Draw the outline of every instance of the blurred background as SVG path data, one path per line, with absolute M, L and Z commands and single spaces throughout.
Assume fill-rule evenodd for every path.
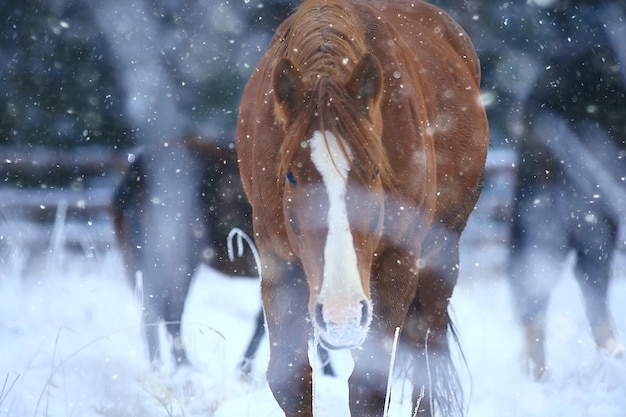
M 93 241 L 79 244 L 106 246 L 109 237 L 101 222 L 121 173 L 129 166 L 129 155 L 143 147 L 194 135 L 215 143 L 233 144 L 239 97 L 246 80 L 268 43 L 274 29 L 293 8 L 287 2 L 153 1 L 20 1 L 9 1 L 0 4 L 0 157 L 0 214 L 3 220 L 0 244 L 3 248 L 16 244 L 35 245 L 50 228 L 22 228 L 17 236 L 7 236 L 6 221 L 34 221 L 41 226 L 50 226 L 61 206 L 71 227 L 75 222 L 91 227 L 76 233 L 84 240 L 86 235 Z
M 72 274 L 77 261 L 81 271 L 109 269 L 108 255 L 119 256 L 111 223 L 114 191 L 144 148 L 192 137 L 233 150 L 238 104 L 246 81 L 267 46 L 275 28 L 300 2 L 281 0 L 111 0 L 95 2 L 86 0 L 5 0 L 0 3 L 0 281 L 0 299 L 14 295 L 3 283 L 33 276 L 40 283 L 52 267 L 54 274 Z M 616 225 L 621 225 L 614 251 L 624 256 L 624 210 L 614 209 L 624 202 L 626 117 L 624 49 L 626 1 L 542 0 L 515 1 L 495 0 L 432 0 L 456 19 L 468 33 L 477 50 L 482 66 L 482 91 L 490 126 L 490 147 L 483 193 L 464 237 L 466 258 L 462 276 L 498 280 L 506 276 L 514 229 L 516 190 L 521 159 L 532 128 L 528 106 L 542 101 L 536 91 L 557 92 L 560 99 L 550 103 L 551 109 L 567 108 L 575 101 L 586 111 L 565 116 L 573 121 L 590 120 L 591 125 L 606 116 L 613 150 L 606 159 L 599 158 L 599 167 L 606 167 L 612 185 L 600 184 Z M 568 159 L 569 143 L 561 141 L 548 159 L 572 166 L 578 159 Z M 559 61 L 571 70 L 549 79 Z M 575 60 L 589 50 L 599 62 Z M 582 178 L 597 169 L 576 166 Z M 549 176 L 542 165 L 531 177 Z M 123 276 L 118 257 L 112 273 Z M 623 261 L 616 274 L 625 277 Z M 593 78 L 585 70 L 591 67 Z

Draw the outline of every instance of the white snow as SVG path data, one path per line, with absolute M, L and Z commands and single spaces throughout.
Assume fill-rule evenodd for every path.
M 260 304 L 258 280 L 229 278 L 203 266 L 196 275 L 184 317 L 184 335 L 195 368 L 150 370 L 145 356 L 140 325 L 140 309 L 123 275 L 119 254 L 115 251 L 94 258 L 67 254 L 58 262 L 45 262 L 24 269 L 25 252 L 13 247 L 0 265 L 0 416 L 20 417 L 163 416 L 273 417 L 282 415 L 265 383 L 263 374 L 268 354 L 267 344 L 262 346 L 250 381 L 240 381 L 237 376 L 237 364 L 251 335 Z M 548 361 L 551 368 L 550 379 L 541 384 L 530 381 L 520 369 L 521 332 L 512 315 L 509 289 L 504 278 L 505 247 L 499 242 L 467 239 L 462 255 L 461 277 L 452 302 L 452 310 L 467 361 L 460 369 L 465 385 L 469 417 L 623 417 L 626 413 L 626 361 L 606 358 L 596 351 L 583 313 L 581 300 L 569 266 L 564 272 L 550 307 Z M 348 416 L 346 378 L 352 366 L 346 354 L 340 352 L 333 357 L 342 377 L 336 379 L 320 376 L 316 383 L 318 417 Z M 626 261 L 622 251 L 616 262 L 610 301 L 619 332 L 626 333 Z M 411 416 L 407 406 L 400 403 L 402 385 L 396 383 L 390 416 Z

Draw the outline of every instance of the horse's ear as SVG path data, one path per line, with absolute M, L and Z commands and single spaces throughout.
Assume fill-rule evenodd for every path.
M 300 74 L 291 61 L 287 58 L 283 58 L 278 61 L 273 72 L 272 79 L 275 101 L 277 105 L 276 111 L 278 118 L 285 122 L 292 121 L 294 116 L 303 104 L 304 100 L 304 93 Z
M 382 95 L 383 85 L 383 79 L 382 68 L 378 59 L 372 53 L 365 53 L 356 65 L 348 82 L 346 87 L 349 94 L 352 98 L 360 102 L 364 109 L 368 111 L 368 106 L 377 105 Z

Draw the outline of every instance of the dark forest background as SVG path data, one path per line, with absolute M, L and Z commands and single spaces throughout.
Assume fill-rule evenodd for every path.
M 139 145 L 159 143 L 193 134 L 210 141 L 228 144 L 233 142 L 239 98 L 246 80 L 266 47 L 275 28 L 297 5 L 297 1 L 277 0 L 196 0 L 110 0 L 99 2 L 83 0 L 4 0 L 0 6 L 0 178 L 4 186 L 89 188 L 95 180 L 103 182 L 109 173 L 123 168 L 125 154 Z M 497 147 L 513 145 L 525 128 L 519 114 L 519 107 L 546 59 L 553 55 L 568 35 L 558 20 L 562 9 L 585 1 L 517 1 L 439 0 L 434 2 L 456 18 L 468 32 L 480 55 L 483 75 L 482 88 L 491 126 L 491 145 Z M 101 161 L 114 161 L 116 156 L 122 158 L 117 165 Z M 112 176 L 106 183 L 116 182 Z

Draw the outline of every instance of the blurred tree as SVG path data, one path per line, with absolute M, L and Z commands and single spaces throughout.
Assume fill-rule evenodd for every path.
M 187 1 L 143 0 L 95 3 L 79 0 L 5 0 L 0 8 L 0 143 L 33 146 L 69 147 L 97 144 L 118 148 L 143 142 L 141 132 L 155 117 L 156 109 L 149 108 L 138 118 L 133 116 L 133 102 L 154 94 L 150 106 L 156 107 L 165 100 L 179 119 L 174 121 L 182 130 L 214 139 L 233 137 L 240 93 L 246 80 L 269 41 L 274 29 L 294 7 L 288 1 L 257 1 L 235 2 L 212 0 Z M 159 85 L 139 91 L 153 80 L 134 78 L 128 74 L 150 77 L 151 73 L 138 71 L 137 62 L 164 72 Z M 141 62 L 147 56 L 151 62 Z
M 66 147 L 90 144 L 117 146 L 128 136 L 129 129 L 123 114 L 124 95 L 116 78 L 112 60 L 104 38 L 94 27 L 89 11 L 74 1 L 6 0 L 0 3 L 0 120 L 0 142 L 19 145 Z

